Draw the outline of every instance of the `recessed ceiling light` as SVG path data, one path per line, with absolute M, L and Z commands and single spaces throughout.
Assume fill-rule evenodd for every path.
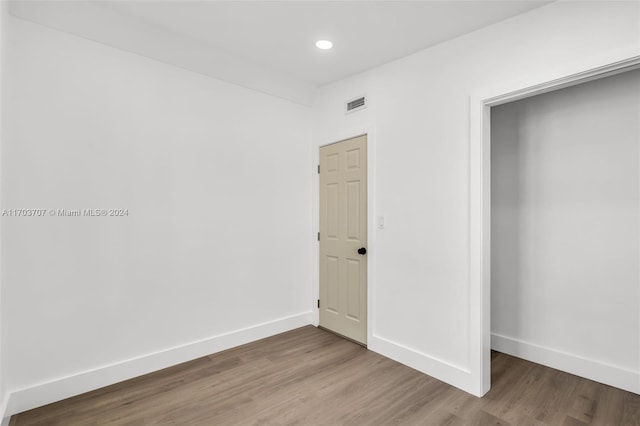
M 333 47 L 333 43 L 331 41 L 327 40 L 320 40 L 316 42 L 316 47 L 323 50 L 327 50 L 332 48 Z

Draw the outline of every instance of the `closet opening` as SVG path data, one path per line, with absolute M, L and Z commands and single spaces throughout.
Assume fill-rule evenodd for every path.
M 640 392 L 640 68 L 631 70 L 492 106 L 490 112 L 489 150 L 490 169 L 485 176 L 490 182 L 489 212 L 490 230 L 489 259 L 484 259 L 490 270 L 490 335 L 491 349 L 636 393 Z

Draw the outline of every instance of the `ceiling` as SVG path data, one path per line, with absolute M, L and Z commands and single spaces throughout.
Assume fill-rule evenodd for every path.
M 196 40 L 254 63 L 316 86 L 323 85 L 366 70 L 543 5 L 550 1 L 475 1 L 201 1 L 122 1 L 100 2 L 101 6 L 119 14 L 131 17 L 181 36 Z M 315 42 L 320 39 L 328 39 L 334 42 L 333 50 L 325 51 L 315 48 Z

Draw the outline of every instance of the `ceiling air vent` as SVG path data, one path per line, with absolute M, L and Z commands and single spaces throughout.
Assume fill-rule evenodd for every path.
M 357 98 L 356 98 L 345 103 L 346 107 L 345 113 L 349 113 L 353 112 L 366 108 L 366 98 L 365 96 L 361 96 Z

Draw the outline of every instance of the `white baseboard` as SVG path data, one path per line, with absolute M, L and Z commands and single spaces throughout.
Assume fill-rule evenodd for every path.
M 491 338 L 492 349 L 533 362 L 547 366 L 595 381 L 629 391 L 640 395 L 640 372 L 627 369 L 595 360 L 509 337 L 492 333 Z
M 9 397 L 9 395 L 5 395 L 5 396 L 0 403 L 0 426 L 8 426 L 10 419 L 11 416 L 7 414 L 7 409 Z
M 208 338 L 105 366 L 25 388 L 11 391 L 8 398 L 8 403 L 4 415 L 8 418 L 14 414 L 41 406 L 142 375 L 201 357 L 300 327 L 311 324 L 312 312 L 305 312 L 218 335 Z
M 469 393 L 477 396 L 477 386 L 472 382 L 472 378 L 469 370 L 463 367 L 452 364 L 419 351 L 382 337 L 375 335 L 369 339 L 367 347 L 371 350 L 380 354 L 417 370 Z

